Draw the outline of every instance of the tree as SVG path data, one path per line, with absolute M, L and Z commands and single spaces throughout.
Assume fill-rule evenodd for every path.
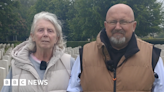
M 16 9 L 15 12 L 17 12 L 19 16 L 19 22 L 16 23 L 19 24 L 23 24 L 21 26 L 17 25 L 17 31 L 18 31 L 16 35 L 18 36 L 18 40 L 21 40 L 22 41 L 27 39 L 30 34 L 30 29 L 32 21 L 33 15 L 35 14 L 31 13 L 36 9 L 33 10 L 29 7 L 31 7 L 35 4 L 36 0 L 16 0 L 20 2 L 20 8 Z M 31 17 L 32 15 L 32 19 Z
M 150 33 L 158 33 L 163 29 L 158 25 L 162 25 L 163 26 L 164 11 L 162 9 L 162 3 L 159 3 L 155 0 L 148 0 L 150 1 L 142 0 L 136 0 L 138 1 L 131 0 L 126 1 L 128 2 L 127 4 L 131 6 L 134 11 L 135 16 L 137 23 L 137 27 L 135 33 L 139 36 L 145 36 L 149 34 Z
M 10 28 L 12 27 L 11 26 L 15 24 L 16 24 L 16 22 L 18 19 L 17 14 L 13 12 L 14 9 L 19 7 L 19 3 L 18 1 L 6 0 L 1 0 L 0 3 L 0 37 L 1 41 L 8 40 L 9 37 L 11 32 L 14 30 Z
M 144 36 L 150 33 L 158 32 L 162 29 L 159 26 L 159 24 L 163 24 L 163 13 L 161 9 L 161 3 L 157 3 L 156 0 L 151 0 L 147 1 L 143 0 L 105 0 L 102 1 L 98 0 L 75 0 L 74 9 L 76 9 L 76 12 L 75 17 L 68 21 L 69 27 L 69 28 L 71 32 L 69 35 L 71 39 L 76 40 L 86 40 L 89 38 L 96 38 L 96 36 L 101 29 L 104 28 L 104 22 L 106 14 L 106 13 L 111 6 L 118 3 L 123 3 L 127 4 L 132 7 L 132 8 L 134 11 L 136 19 L 138 23 L 136 31 L 135 31 L 138 36 Z
M 71 20 L 70 19 L 68 23 L 69 25 L 70 31 L 71 31 L 69 35 L 72 40 L 87 40 L 89 38 L 95 38 L 98 33 L 104 26 L 103 23 L 104 25 L 105 17 L 106 13 L 110 6 L 111 6 L 115 3 L 117 3 L 121 0 L 114 1 L 116 0 L 110 1 L 112 0 L 102 0 L 104 1 L 96 0 L 75 0 L 74 9 L 76 9 L 75 17 Z
M 67 13 L 72 10 L 70 9 L 72 8 L 71 5 L 72 2 L 69 0 L 38 0 L 33 8 L 33 11 L 35 7 L 36 14 L 37 13 L 42 11 L 46 11 L 56 14 L 58 18 L 62 23 L 62 28 L 64 35 L 68 35 L 69 33 L 68 29 L 69 31 L 67 20 L 69 20 L 70 16 L 72 16 L 72 15 Z
M 104 28 L 104 23 L 106 15 L 106 13 L 110 7 L 114 5 L 114 4 L 123 3 L 129 5 L 134 11 L 135 19 L 137 22 L 137 27 L 135 31 L 135 33 L 139 36 L 144 36 L 150 33 L 156 33 L 160 32 L 160 31 L 164 25 L 163 21 L 164 17 L 164 13 L 161 7 L 162 3 L 157 3 L 156 0 L 104 0 L 19 0 L 21 4 L 20 8 L 17 13 L 17 16 L 20 17 L 20 20 L 14 23 L 11 23 L 13 26 L 9 28 L 12 29 L 17 27 L 16 32 L 20 34 L 22 31 L 19 30 L 24 30 L 23 32 L 26 34 L 19 36 L 20 38 L 24 37 L 25 38 L 29 32 L 31 26 L 32 20 L 35 14 L 40 12 L 43 11 L 47 11 L 56 14 L 58 18 L 62 21 L 63 27 L 62 25 L 63 33 L 67 36 L 67 40 L 71 41 L 75 40 L 79 41 L 83 40 L 87 40 L 88 38 L 95 39 L 100 30 Z M 1 26 L 2 26 L 2 22 L 0 22 L 0 26 Z M 1 30 L 3 29 L 0 27 L 0 31 Z M 13 33 L 11 32 L 5 32 L 8 33 Z M 23 25 L 19 25 L 19 23 L 21 24 Z
M 68 35 L 69 33 L 68 25 L 66 20 L 70 19 L 68 18 L 70 17 L 67 17 L 72 15 L 68 15 L 68 10 L 69 12 L 71 4 L 70 0 L 51 0 L 48 5 L 46 9 L 46 11 L 48 11 L 57 15 L 58 19 L 62 22 L 62 28 L 64 35 Z

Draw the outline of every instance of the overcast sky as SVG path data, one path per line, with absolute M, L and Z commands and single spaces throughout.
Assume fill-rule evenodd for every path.
M 159 2 L 164 2 L 164 0 L 156 0 Z
M 156 0 L 159 2 L 164 2 L 163 0 Z M 162 6 L 164 6 L 164 3 L 163 4 Z
M 162 0 L 156 0 L 159 1 L 164 1 Z

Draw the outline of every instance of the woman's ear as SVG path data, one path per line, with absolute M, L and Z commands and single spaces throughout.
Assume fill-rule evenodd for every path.
M 30 35 L 32 39 L 32 41 L 35 41 L 34 34 L 30 33 Z
M 55 44 L 59 41 L 59 37 L 56 37 L 56 40 Z

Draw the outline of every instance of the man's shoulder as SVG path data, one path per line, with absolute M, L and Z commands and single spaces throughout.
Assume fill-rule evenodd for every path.
M 147 42 L 139 38 L 137 38 L 137 43 L 143 44 L 147 45 L 145 44 L 152 46 L 154 45 L 152 44 Z
M 137 43 L 138 43 L 138 45 L 141 45 L 139 47 L 141 47 L 141 46 L 144 47 L 144 49 L 142 49 L 142 50 L 145 50 L 145 48 L 147 48 L 147 47 L 151 47 L 152 50 L 152 68 L 153 68 L 153 71 L 159 59 L 160 56 L 160 53 L 161 53 L 161 49 L 154 47 L 154 45 L 145 41 L 141 40 L 141 39 L 137 38 Z M 141 49 L 140 49 L 141 50 Z M 149 50 L 150 50 L 150 49 Z
M 96 44 L 96 41 L 91 41 L 93 42 L 90 42 L 84 45 L 83 47 L 85 47 L 92 46 Z

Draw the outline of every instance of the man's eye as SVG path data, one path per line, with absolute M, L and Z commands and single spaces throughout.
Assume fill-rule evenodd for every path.
M 116 21 L 110 21 L 111 24 L 116 24 L 118 22 Z
M 128 22 L 126 21 L 120 21 L 120 24 L 126 24 Z

